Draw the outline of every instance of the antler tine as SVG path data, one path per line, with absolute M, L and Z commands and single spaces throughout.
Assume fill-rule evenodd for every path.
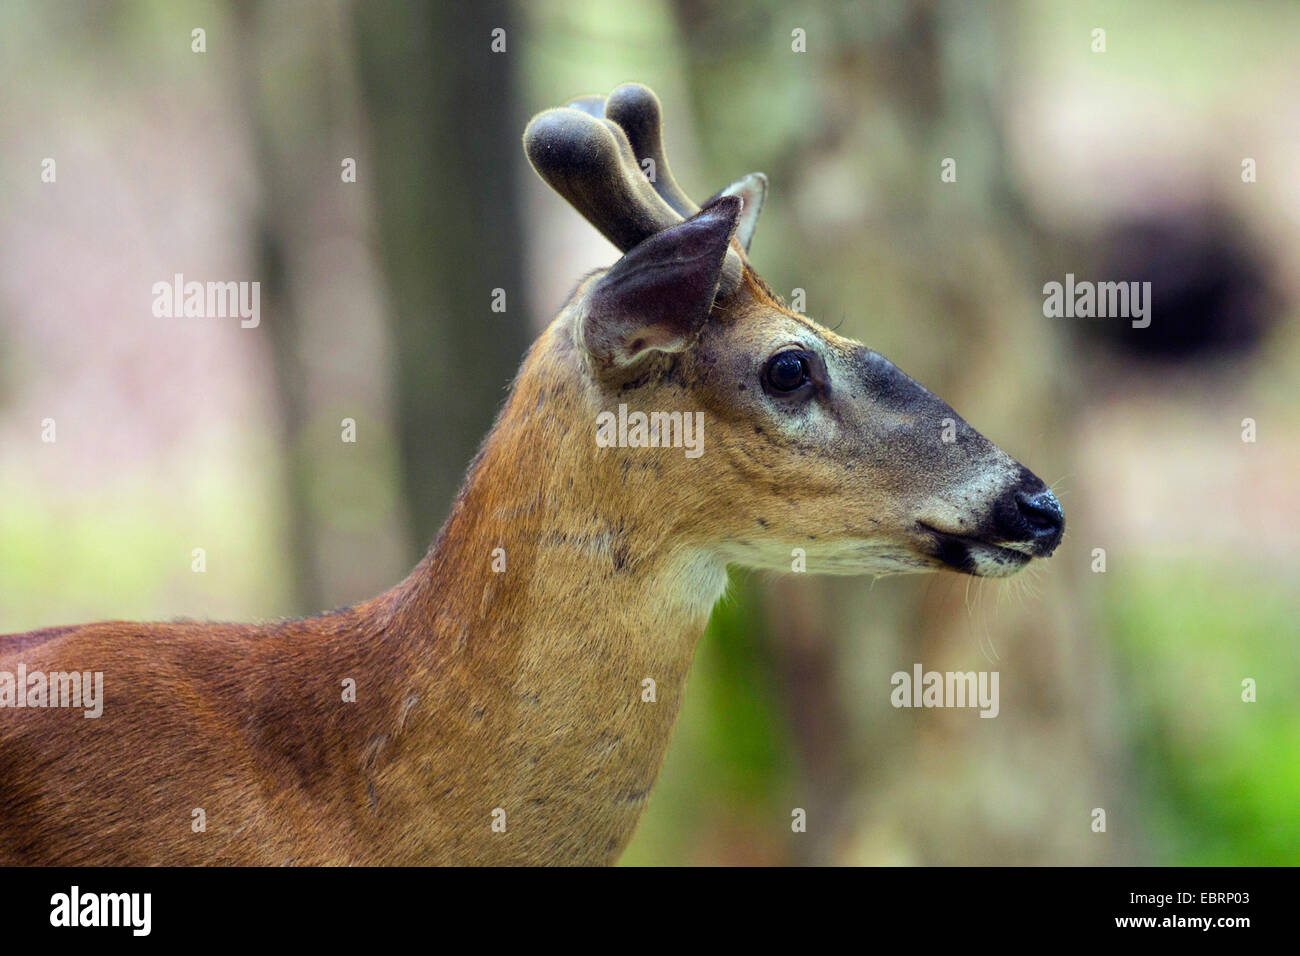
M 619 124 L 625 132 L 638 163 L 649 157 L 654 163 L 653 188 L 664 201 L 683 217 L 688 218 L 698 212 L 700 207 L 692 201 L 678 185 L 670 170 L 662 145 L 662 112 L 660 103 L 653 91 L 641 84 L 627 83 L 616 88 L 604 103 L 604 115 Z
M 547 110 L 533 118 L 523 135 L 526 154 L 537 173 L 624 253 L 646 238 L 683 220 L 651 187 L 636 166 L 632 149 L 620 125 L 608 119 L 598 118 L 587 111 L 573 106 Z M 582 104 L 587 108 L 595 98 L 587 97 Z

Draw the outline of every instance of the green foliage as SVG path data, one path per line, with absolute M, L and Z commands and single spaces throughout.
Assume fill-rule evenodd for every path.
M 1300 859 L 1300 777 L 1300 669 L 1296 669 L 1300 599 L 1280 581 L 1266 573 L 1212 571 L 1201 565 L 1151 562 L 1112 581 L 1115 590 L 1105 607 L 1109 628 L 1124 659 L 1116 669 L 1128 680 L 1135 753 L 1146 828 L 1152 838 L 1159 862 L 1183 865 L 1295 865 Z M 1256 680 L 1257 703 L 1242 702 L 1242 679 Z
M 23 504 L 0 509 L 0 633 L 105 619 L 165 620 L 174 617 L 226 620 L 269 618 L 289 612 L 276 499 L 266 478 L 239 477 L 195 455 L 164 467 L 171 476 L 185 475 L 184 488 L 163 487 L 152 475 L 138 471 L 82 494 L 58 493 L 10 478 L 3 482 L 9 501 Z M 195 546 L 206 550 L 207 571 L 199 575 L 190 568 Z M 232 470 L 245 476 L 253 471 L 251 460 L 237 463 Z

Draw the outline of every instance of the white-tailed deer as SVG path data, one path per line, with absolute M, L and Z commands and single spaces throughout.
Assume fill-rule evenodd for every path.
M 587 277 L 530 351 L 442 529 L 423 561 L 398 586 L 366 603 L 317 617 L 262 625 L 106 622 L 0 637 L 0 864 L 281 864 L 608 863 L 629 841 L 668 748 L 697 639 L 725 585 L 728 563 L 786 571 L 801 548 L 809 573 L 874 574 L 948 568 L 983 576 L 1009 575 L 1053 550 L 1063 534 L 1063 512 L 1044 484 L 882 356 L 786 309 L 751 269 L 746 256 L 767 182 L 753 173 L 698 208 L 675 184 L 661 149 L 659 103 L 645 87 L 629 85 L 536 116 L 525 133 L 526 153 L 539 174 L 625 253 L 614 266 Z M 102 717 L 90 720 L 69 698 L 95 671 L 103 674 Z M 638 165 L 653 160 L 653 185 Z

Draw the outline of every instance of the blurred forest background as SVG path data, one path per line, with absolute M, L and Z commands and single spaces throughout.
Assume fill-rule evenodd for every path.
M 0 36 L 0 633 L 101 618 L 275 619 L 357 602 L 398 582 L 428 546 L 528 344 L 580 276 L 617 253 L 532 174 L 518 140 L 533 112 L 634 79 L 652 86 L 664 102 L 667 145 L 678 180 L 700 200 L 751 169 L 772 181 L 751 259 L 778 292 L 806 289 L 808 313 L 886 354 L 1058 489 L 1070 522 L 1062 550 L 1029 579 L 978 582 L 950 574 L 870 580 L 740 575 L 701 645 L 673 748 L 625 863 L 1293 864 L 1300 861 L 1300 497 L 1300 339 L 1295 321 L 1300 294 L 1300 6 L 1282 2 L 728 2 L 722 0 L 204 3 L 9 0 Z M 1000 671 L 1001 714 L 890 708 L 889 675 L 920 661 L 927 669 Z M 1154 282 L 1153 323 L 1043 317 L 1042 285 L 1066 276 Z M 180 272 L 192 280 L 260 280 L 262 321 L 154 319 L 151 286 Z M 791 808 L 808 810 L 807 833 L 791 833 Z M 207 573 L 191 573 L 192 548 L 206 548 Z M 340 442 L 341 419 L 357 421 L 357 443 Z M 1258 702 L 1241 702 L 1243 679 L 1257 681 Z M 1106 833 L 1092 832 L 1093 808 L 1107 811 Z M 43 159 L 56 159 L 56 182 L 41 181 Z M 56 420 L 57 442 L 41 441 L 43 420 Z M 192 29 L 204 29 L 206 53 L 192 52 Z M 956 182 L 940 181 L 944 159 L 955 159 Z

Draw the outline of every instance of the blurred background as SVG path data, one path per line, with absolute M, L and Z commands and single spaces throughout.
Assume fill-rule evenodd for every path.
M 1300 861 L 1299 338 L 1300 286 L 1300 7 L 1288 2 L 882 2 L 855 4 L 723 0 L 205 3 L 9 0 L 0 41 L 0 633 L 103 618 L 275 619 L 357 602 L 398 582 L 427 548 L 526 348 L 581 275 L 618 255 L 528 169 L 519 138 L 533 112 L 634 79 L 653 87 L 664 103 L 667 146 L 678 180 L 700 200 L 751 169 L 767 172 L 772 187 L 750 258 L 781 295 L 804 289 L 809 314 L 886 354 L 1058 490 L 1070 523 L 1060 552 L 1030 576 L 998 583 L 947 574 L 877 580 L 737 575 L 702 642 L 669 759 L 625 864 L 1292 864 Z M 917 662 L 932 670 L 999 670 L 1002 712 L 892 709 L 889 676 Z M 178 273 L 194 280 L 260 280 L 262 321 L 154 318 L 152 285 Z M 1043 316 L 1043 284 L 1077 278 L 1153 282 L 1152 322 Z M 791 832 L 794 807 L 808 811 L 807 833 Z M 191 572 L 193 548 L 206 549 L 207 573 Z M 339 441 L 343 418 L 356 421 L 356 443 Z

